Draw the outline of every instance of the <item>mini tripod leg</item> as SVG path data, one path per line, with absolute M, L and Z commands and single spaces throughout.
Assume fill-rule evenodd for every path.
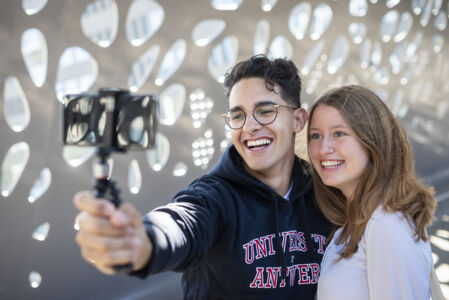
M 106 160 L 107 155 L 102 152 L 99 152 L 100 160 L 98 160 L 94 166 L 95 184 L 94 182 L 95 196 L 97 198 L 103 198 L 108 200 L 112 202 L 117 209 L 121 203 L 119 193 L 120 195 L 120 190 L 116 186 L 114 181 L 110 180 L 109 175 L 109 166 Z M 117 272 L 123 272 L 128 273 L 132 272 L 133 268 L 132 262 L 127 264 L 113 266 L 113 269 Z

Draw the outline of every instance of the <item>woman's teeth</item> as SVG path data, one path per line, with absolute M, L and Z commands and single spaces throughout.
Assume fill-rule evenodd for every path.
M 343 164 L 344 161 L 321 161 L 321 165 L 325 168 L 335 168 L 340 165 Z

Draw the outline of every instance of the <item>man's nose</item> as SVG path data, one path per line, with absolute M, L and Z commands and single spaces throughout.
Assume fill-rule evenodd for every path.
M 246 132 L 251 133 L 255 131 L 260 129 L 263 126 L 261 125 L 260 125 L 254 117 L 252 113 L 248 113 L 246 116 L 246 120 L 244 126 L 243 125 L 243 130 Z

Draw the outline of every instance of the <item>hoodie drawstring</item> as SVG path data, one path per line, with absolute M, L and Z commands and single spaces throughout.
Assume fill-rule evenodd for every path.
M 287 276 L 287 266 L 285 254 L 283 249 L 281 240 L 279 223 L 278 212 L 278 197 L 274 194 L 273 194 L 275 206 L 274 218 L 276 231 L 275 232 L 275 244 L 276 250 L 279 254 L 279 255 L 281 262 L 281 280 Z M 285 273 L 284 275 L 284 271 L 285 269 Z
M 301 206 L 300 209 L 300 215 L 303 220 L 304 220 L 306 232 L 305 231 L 307 245 L 308 244 L 312 248 L 307 250 L 312 253 L 312 258 L 316 261 L 320 261 L 320 259 L 317 252 L 315 244 L 312 239 L 312 233 L 310 227 L 309 219 L 306 213 L 306 208 L 305 199 L 303 195 L 299 200 Z
M 288 270 L 287 265 L 286 256 L 282 244 L 282 240 L 280 234 L 280 230 L 278 214 L 278 197 L 274 194 L 273 194 L 275 210 L 274 213 L 274 218 L 276 231 L 275 238 L 275 244 L 276 250 L 279 254 L 279 257 L 281 261 L 281 275 L 280 280 L 284 279 L 287 275 Z M 305 227 L 305 231 L 306 242 L 308 246 L 308 251 L 312 257 L 314 261 L 319 261 L 319 259 L 316 248 L 315 244 L 312 239 L 312 234 L 310 228 L 308 217 L 306 213 L 306 208 L 304 195 L 299 199 L 300 205 L 300 218 L 304 221 Z

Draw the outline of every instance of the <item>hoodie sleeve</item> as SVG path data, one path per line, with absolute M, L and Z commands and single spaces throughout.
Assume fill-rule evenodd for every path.
M 223 210 L 230 205 L 223 205 L 224 201 L 223 191 L 215 189 L 216 182 L 204 180 L 196 180 L 191 186 L 177 194 L 170 204 L 156 209 L 147 214 L 143 221 L 154 247 L 151 260 L 142 270 L 130 274 L 142 277 L 165 271 L 182 271 L 195 265 L 208 251 L 216 238 L 218 232 L 225 226 L 224 221 L 224 215 L 229 215 Z

